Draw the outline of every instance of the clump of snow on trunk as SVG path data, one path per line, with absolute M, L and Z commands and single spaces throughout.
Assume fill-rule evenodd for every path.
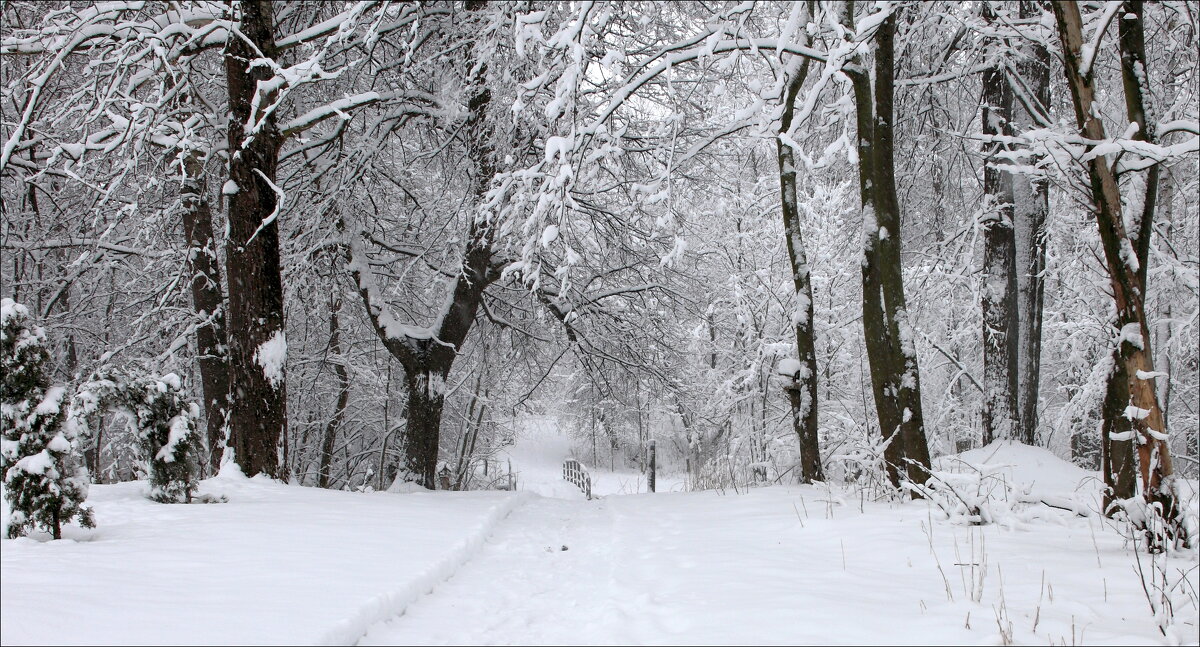
M 275 389 L 283 382 L 287 355 L 287 346 L 286 335 L 283 330 L 279 330 L 270 339 L 259 346 L 254 355 L 254 360 L 263 370 L 264 375 Z

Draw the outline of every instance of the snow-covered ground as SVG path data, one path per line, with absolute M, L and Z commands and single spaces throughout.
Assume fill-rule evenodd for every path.
M 1119 529 L 1096 515 L 1083 517 L 1037 504 L 1007 505 L 1004 522 L 980 527 L 955 524 L 927 502 L 871 502 L 854 489 L 784 485 L 747 491 L 608 495 L 589 502 L 553 479 L 569 443 L 544 436 L 536 444 L 513 447 L 514 466 L 528 490 L 550 493 L 336 493 L 228 475 L 204 482 L 201 492 L 226 496 L 226 504 L 160 505 L 141 499 L 142 484 L 94 486 L 91 497 L 100 527 L 54 543 L 38 538 L 2 541 L 0 643 L 205 644 L 615 643 L 994 644 L 1164 644 L 1197 642 L 1197 555 L 1191 550 L 1156 559 L 1175 589 L 1174 623 L 1164 637 L 1153 618 L 1137 565 L 1150 578 L 1151 559 L 1130 550 Z M 1041 450 L 1018 446 L 991 446 L 942 463 L 944 469 L 984 470 L 1039 496 L 1084 503 L 1095 493 L 1094 477 Z

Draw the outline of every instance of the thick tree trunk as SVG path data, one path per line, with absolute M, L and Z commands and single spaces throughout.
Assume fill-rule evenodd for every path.
M 787 389 L 793 412 L 793 425 L 799 441 L 801 464 L 800 480 L 804 483 L 824 480 L 818 433 L 817 376 L 811 278 L 801 231 L 797 196 L 796 169 L 793 151 L 780 137 L 776 140 L 780 178 L 781 208 L 793 281 L 796 312 L 793 316 L 797 352 L 801 367 L 794 384 L 789 385 Z M 787 134 L 793 121 L 795 100 L 803 85 L 810 65 L 806 58 L 796 70 L 792 71 L 784 99 L 780 130 L 781 135 Z
M 855 96 L 857 136 L 856 141 L 859 166 L 860 203 L 863 227 L 863 255 L 861 266 L 863 301 L 863 327 L 873 395 L 880 431 L 886 442 L 884 449 L 885 470 L 894 486 L 901 482 L 903 460 L 905 455 L 903 437 L 898 433 L 900 426 L 900 411 L 895 395 L 893 355 L 890 351 L 895 341 L 889 338 L 884 313 L 878 254 L 879 230 L 874 203 L 874 105 L 870 78 L 855 60 L 856 72 L 850 75 Z M 847 19 L 853 16 L 852 3 L 847 2 Z
M 276 217 L 281 206 L 274 188 L 281 138 L 273 116 L 253 109 L 258 83 L 274 75 L 270 66 L 252 63 L 263 58 L 275 59 L 273 4 L 269 0 L 248 0 L 241 4 L 240 36 L 230 38 L 225 58 L 230 110 L 228 138 L 230 184 L 222 192 L 234 191 L 229 199 L 226 269 L 229 286 L 228 332 L 231 399 L 229 412 L 230 438 L 235 460 L 247 476 L 265 473 L 275 478 L 284 476 L 280 468 L 278 450 L 280 438 L 286 435 L 286 392 L 284 374 L 286 352 L 278 222 Z M 270 104 L 272 97 L 261 97 L 260 108 Z
M 205 194 L 202 164 L 195 154 L 188 154 L 184 159 L 182 183 L 180 193 L 183 226 L 187 244 L 193 306 L 199 319 L 206 322 L 196 329 L 197 359 L 200 374 L 209 452 L 209 473 L 214 474 L 219 470 L 225 442 L 226 412 L 228 405 L 229 383 L 229 370 L 226 354 L 227 347 L 224 298 L 214 237 L 211 208 Z
M 930 463 L 928 448 L 923 426 L 919 371 L 906 307 L 901 268 L 900 209 L 895 185 L 893 111 L 895 13 L 880 23 L 875 34 L 875 67 L 874 82 L 856 58 L 845 69 L 851 79 L 855 95 L 861 202 L 863 211 L 864 256 L 862 261 L 863 311 L 864 329 L 874 397 L 881 431 L 887 443 L 884 453 L 889 479 L 898 486 L 904 478 L 917 483 L 925 483 Z M 853 2 L 847 2 L 845 20 L 849 25 L 853 12 Z
M 417 483 L 428 489 L 436 489 L 436 474 L 438 459 L 441 423 L 445 398 L 444 391 L 448 367 L 445 372 L 440 370 L 420 371 L 409 371 L 405 377 L 409 394 L 405 449 L 407 480 Z
M 930 457 L 923 424 L 923 412 L 918 361 L 907 311 L 902 275 L 900 207 L 895 183 L 893 109 L 894 75 L 894 39 L 898 17 L 894 14 L 881 25 L 876 34 L 875 87 L 875 178 L 876 216 L 879 227 L 879 266 L 890 339 L 894 341 L 891 351 L 894 355 L 893 365 L 898 371 L 896 377 L 901 434 L 904 441 L 905 463 L 908 479 L 916 483 L 925 483 L 930 466 Z
M 1087 161 L 1087 170 L 1120 331 L 1118 351 L 1128 386 L 1128 405 L 1124 411 L 1139 438 L 1137 449 L 1139 474 L 1147 503 L 1157 507 L 1166 523 L 1168 535 L 1188 539 L 1177 500 L 1172 461 L 1155 387 L 1149 329 L 1144 308 L 1144 287 L 1141 265 L 1125 227 L 1117 180 L 1103 155 L 1097 155 Z M 1102 141 L 1107 137 L 1095 107 L 1095 92 L 1091 73 L 1081 69 L 1083 43 L 1082 22 L 1078 5 L 1071 3 L 1052 3 L 1063 51 L 1066 75 L 1082 137 L 1092 141 Z M 1140 21 L 1139 7 L 1126 7 L 1122 20 Z M 1148 529 L 1152 546 L 1159 547 L 1162 537 Z
M 322 449 L 318 473 L 318 487 L 325 488 L 330 486 L 330 472 L 338 431 L 344 418 L 350 391 L 350 380 L 340 343 L 340 330 L 338 313 L 342 304 L 339 297 L 330 307 L 330 335 L 328 347 L 329 358 L 338 381 L 338 392 L 333 415 L 326 426 L 322 440 Z
M 1009 439 L 1016 435 L 1018 420 L 1018 320 L 1013 178 L 1003 167 L 1009 164 L 1001 155 L 1009 151 L 1008 146 L 998 142 L 990 142 L 985 145 L 984 185 L 985 207 L 980 220 L 984 242 L 981 295 L 983 356 L 984 405 L 982 412 L 982 443 L 986 445 L 997 439 Z M 1002 68 L 996 66 L 983 73 L 982 133 L 995 137 L 1011 135 L 1012 97 Z

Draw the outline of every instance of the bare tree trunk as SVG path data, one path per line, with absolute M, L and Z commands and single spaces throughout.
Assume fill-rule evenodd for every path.
M 815 343 L 812 284 L 800 224 L 796 179 L 797 168 L 793 151 L 780 137 L 776 140 L 780 178 L 781 208 L 793 281 L 796 311 L 793 316 L 797 352 L 801 366 L 800 372 L 787 390 L 793 412 L 793 425 L 799 441 L 801 466 L 800 479 L 803 484 L 824 480 L 819 444 L 817 394 L 817 369 L 815 357 Z M 779 132 L 783 136 L 790 130 L 794 116 L 794 104 L 807 76 L 810 60 L 804 59 L 797 69 L 791 70 L 784 100 Z
M 206 322 L 196 328 L 197 360 L 200 374 L 209 452 L 209 470 L 212 475 L 219 471 L 225 440 L 226 412 L 229 392 L 229 369 L 226 354 L 226 342 L 224 297 L 214 238 L 211 207 L 206 197 L 202 164 L 194 153 L 185 156 L 183 164 L 184 175 L 180 191 L 182 218 L 187 246 L 193 305 L 198 318 Z
M 857 58 L 845 68 L 854 88 L 858 136 L 857 140 L 863 221 L 864 253 L 862 264 L 864 330 L 873 391 L 881 432 L 887 443 L 884 452 L 888 475 L 893 484 L 899 485 L 904 478 L 919 483 L 925 483 L 930 463 L 923 423 L 918 364 L 906 307 L 901 268 L 900 210 L 895 184 L 893 138 L 894 40 L 897 16 L 893 14 L 881 22 L 875 33 L 875 72 L 873 80 Z M 852 22 L 853 2 L 847 2 L 845 23 Z
M 1019 416 L 1017 436 L 1024 444 L 1036 444 L 1037 438 L 1043 317 L 1044 281 L 1048 207 L 1048 184 L 1047 179 L 1018 174 L 1013 176 L 1014 210 L 1019 339 L 1017 374 Z M 1019 60 L 1016 67 L 1021 80 L 1029 90 L 1024 93 L 1024 122 L 1030 126 L 1047 125 L 1045 119 L 1050 103 L 1050 53 L 1042 43 L 1026 44 L 1027 55 Z M 1020 18 L 1036 18 L 1042 15 L 1043 9 L 1041 0 L 1022 0 L 1019 6 Z
M 265 473 L 278 479 L 286 476 L 280 468 L 278 449 L 280 439 L 286 436 L 286 392 L 284 374 L 286 352 L 278 222 L 276 218 L 280 204 L 274 187 L 281 139 L 273 113 L 264 114 L 253 109 L 258 84 L 275 74 L 269 66 L 254 61 L 275 58 L 274 15 L 270 0 L 248 0 L 242 3 L 239 35 L 230 37 L 225 57 L 230 112 L 228 138 L 230 191 L 226 261 L 229 286 L 228 332 L 231 393 L 229 420 L 234 458 L 247 476 Z M 270 105 L 272 96 L 262 97 L 260 106 Z M 253 130 L 247 130 L 247 124 L 257 125 Z
M 318 477 L 318 487 L 328 488 L 330 484 L 330 470 L 338 431 L 344 417 L 349 398 L 350 386 L 349 375 L 340 345 L 340 331 L 338 313 L 341 306 L 340 296 L 330 306 L 330 335 L 328 347 L 329 360 L 337 377 L 339 388 L 333 416 L 327 424 L 324 432 Z
M 982 412 L 982 443 L 986 445 L 997 439 L 1009 439 L 1015 435 L 1019 416 L 1017 407 L 1018 321 L 1013 180 L 1012 174 L 1004 169 L 1010 162 L 1001 156 L 1010 150 L 1007 145 L 994 141 L 986 144 L 984 174 L 985 208 L 980 219 L 984 243 L 981 293 L 983 356 L 984 405 Z M 995 137 L 1011 135 L 1012 96 L 1001 67 L 997 66 L 984 71 L 983 78 L 982 128 L 985 135 Z
M 1144 308 L 1144 265 L 1132 251 L 1134 242 L 1125 230 L 1118 183 L 1104 156 L 1098 154 L 1087 162 L 1088 175 L 1120 330 L 1118 363 L 1124 371 L 1128 386 L 1128 404 L 1124 410 L 1139 438 L 1137 449 L 1139 474 L 1147 503 L 1156 506 L 1167 524 L 1167 534 L 1188 541 L 1174 482 L 1174 471 L 1155 385 L 1149 329 Z M 1052 3 L 1063 51 L 1066 75 L 1081 133 L 1086 140 L 1101 141 L 1107 137 L 1095 106 L 1095 90 L 1091 73 L 1081 69 L 1083 43 L 1082 22 L 1078 5 L 1071 3 Z M 1140 3 L 1130 2 L 1124 7 L 1121 22 L 1141 22 Z M 1140 229 L 1148 233 L 1148 221 L 1154 212 L 1144 210 Z M 1162 537 L 1148 530 L 1152 547 L 1160 548 Z M 1105 402 L 1106 412 L 1123 403 Z M 1135 241 L 1148 250 L 1148 239 Z M 1134 91 L 1141 95 L 1141 83 L 1134 83 Z M 1141 27 L 1123 24 L 1121 30 Z M 1140 103 L 1146 96 L 1126 101 Z M 1141 82 L 1145 82 L 1145 69 L 1143 65 Z

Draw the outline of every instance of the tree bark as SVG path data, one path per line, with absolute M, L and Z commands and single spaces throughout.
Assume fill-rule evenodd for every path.
M 884 456 L 889 479 L 897 486 L 905 479 L 918 483 L 925 483 L 930 463 L 923 423 L 918 364 L 906 307 L 901 267 L 900 209 L 895 184 L 893 110 L 895 13 L 880 23 L 874 36 L 875 54 L 874 81 L 856 57 L 844 68 L 852 83 L 855 97 L 861 204 L 863 211 L 864 256 L 862 262 L 863 312 L 864 330 L 873 391 L 881 432 L 886 442 Z M 845 23 L 852 23 L 853 2 L 847 2 Z
M 209 452 L 209 472 L 214 475 L 219 470 L 225 442 L 226 411 L 229 392 L 229 369 L 226 354 L 227 346 L 224 297 L 213 232 L 212 213 L 203 182 L 203 166 L 195 153 L 189 153 L 184 157 L 182 182 L 180 192 L 183 225 L 187 246 L 193 306 L 198 318 L 205 322 L 196 329 L 197 359 L 200 374 Z
M 286 354 L 279 234 L 277 216 L 280 205 L 274 188 L 281 138 L 273 113 L 263 114 L 261 108 L 271 104 L 273 96 L 261 97 L 260 109 L 253 109 L 258 82 L 270 79 L 274 73 L 268 65 L 251 65 L 256 59 L 275 59 L 274 17 L 270 0 L 247 0 L 241 4 L 240 37 L 231 35 L 225 57 L 230 112 L 228 138 L 230 189 L 236 190 L 229 199 L 226 269 L 229 285 L 228 333 L 231 398 L 229 413 L 230 438 L 235 460 L 248 477 L 261 473 L 282 478 L 278 453 L 279 440 L 286 435 L 286 390 L 282 357 L 270 358 L 269 349 Z M 280 363 L 270 369 L 259 360 L 265 356 Z
M 1043 317 L 1044 283 L 1049 185 L 1045 178 L 1016 174 L 1013 179 L 1017 290 L 1018 294 L 1018 359 L 1017 370 L 1019 415 L 1017 437 L 1024 444 L 1035 445 L 1037 438 Z M 1016 67 L 1020 78 L 1030 90 L 1022 121 L 1030 127 L 1046 125 L 1043 120 L 1050 104 L 1049 70 L 1051 61 L 1049 51 L 1042 43 L 1025 44 L 1027 55 L 1018 60 Z M 1041 0 L 1021 0 L 1018 14 L 1022 18 L 1038 18 L 1044 11 Z
M 983 356 L 984 405 L 982 412 L 982 443 L 986 445 L 997 439 L 1010 439 L 1016 434 L 1019 415 L 1017 402 L 1018 326 L 1013 174 L 1003 168 L 1011 163 L 1001 156 L 1010 150 L 1007 145 L 994 141 L 985 144 L 984 183 L 985 205 L 980 221 L 984 242 L 981 295 Z M 1012 135 L 1012 95 L 1001 67 L 997 66 L 984 71 L 983 78 L 982 128 L 985 135 L 995 137 Z M 990 14 L 985 4 L 985 15 Z
M 1157 507 L 1167 526 L 1168 535 L 1188 540 L 1175 490 L 1173 467 L 1155 386 L 1150 337 L 1145 311 L 1143 273 L 1131 239 L 1125 228 L 1118 184 L 1103 155 L 1094 155 L 1087 162 L 1089 182 L 1115 306 L 1120 337 L 1118 342 L 1119 364 L 1125 373 L 1129 400 L 1124 412 L 1139 438 L 1137 449 L 1139 474 L 1147 503 Z M 1103 141 L 1106 137 L 1103 124 L 1097 114 L 1092 75 L 1081 70 L 1081 52 L 1084 41 L 1079 6 L 1073 3 L 1052 3 L 1064 55 L 1065 69 L 1081 134 L 1086 140 Z M 1140 21 L 1141 17 L 1134 8 L 1127 6 L 1122 21 Z M 1163 538 L 1151 531 L 1150 536 L 1152 547 L 1160 547 Z

